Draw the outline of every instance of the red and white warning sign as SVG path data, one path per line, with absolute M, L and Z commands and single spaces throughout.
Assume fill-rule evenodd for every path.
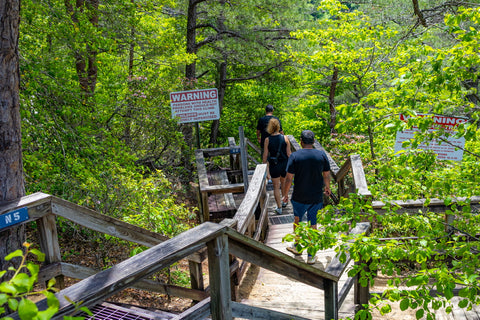
M 179 123 L 199 122 L 201 121 L 216 120 L 220 118 L 218 98 L 218 93 L 216 88 L 211 89 L 191 90 L 190 91 L 174 92 L 170 93 L 172 118 L 179 117 Z
M 428 144 L 422 144 L 418 146 L 418 149 L 431 150 L 437 154 L 437 158 L 441 160 L 448 160 L 461 161 L 463 157 L 463 150 L 465 143 L 465 137 L 455 138 L 453 134 L 458 125 L 467 122 L 467 119 L 458 117 L 442 116 L 437 115 L 419 114 L 418 117 L 432 117 L 433 121 L 433 125 L 427 131 L 433 131 L 442 128 L 447 132 L 452 134 L 445 138 L 446 141 L 441 141 L 441 142 L 434 140 Z M 395 152 L 403 150 L 402 143 L 414 138 L 414 134 L 421 131 L 416 127 L 406 130 L 397 132 L 395 144 Z M 407 122 L 409 117 L 402 114 L 400 116 L 400 120 Z

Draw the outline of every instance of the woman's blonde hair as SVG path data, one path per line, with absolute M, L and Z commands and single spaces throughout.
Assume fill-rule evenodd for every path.
M 272 134 L 280 131 L 280 124 L 279 120 L 275 118 L 271 118 L 269 121 L 267 128 L 267 132 L 270 134 Z

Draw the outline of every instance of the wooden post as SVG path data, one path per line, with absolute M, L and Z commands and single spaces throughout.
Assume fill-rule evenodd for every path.
M 56 225 L 56 218 L 54 214 L 48 214 L 43 217 L 37 220 L 40 246 L 40 250 L 45 254 L 45 264 L 51 264 L 57 262 L 61 262 L 61 254 L 60 247 L 58 241 L 58 235 Z M 55 277 L 56 281 L 56 288 L 62 289 L 65 287 L 63 274 Z
M 453 224 L 455 218 L 453 214 L 449 214 L 448 215 L 447 210 L 445 210 L 445 232 L 449 233 L 454 229 L 450 226 Z
M 208 199 L 208 193 L 206 192 L 201 192 L 202 203 L 202 213 L 203 221 L 201 221 L 202 223 L 205 222 L 209 221 L 210 214 L 209 210 Z
M 229 253 L 228 244 L 228 236 L 224 234 L 207 243 L 210 286 L 211 308 L 211 314 L 212 320 L 227 320 L 232 319 L 231 292 L 230 283 Z
M 332 280 L 328 279 L 324 279 L 324 293 L 325 315 L 325 320 L 338 320 L 338 283 Z
M 358 273 L 355 277 L 354 288 L 354 299 L 355 313 L 356 313 L 364 308 L 363 305 L 368 304 L 369 302 L 369 284 L 368 282 L 366 288 L 362 286 L 359 281 L 359 277 Z M 360 261 L 354 263 L 357 265 L 361 264 L 366 262 L 362 259 L 360 259 Z M 368 268 L 368 265 L 364 268 Z
M 189 260 L 190 280 L 192 289 L 202 290 L 206 289 L 204 287 L 203 273 L 202 268 L 202 263 L 198 263 L 197 261 Z
M 240 170 L 240 157 L 238 153 L 233 153 L 233 155 L 230 151 L 230 168 L 235 171 L 238 170 Z M 233 137 L 229 137 L 228 139 L 229 147 L 232 148 L 237 148 L 237 146 L 234 138 Z M 237 183 L 239 179 L 237 178 L 239 177 L 235 176 L 233 181 L 231 182 Z
M 351 158 L 351 162 L 353 178 L 356 190 L 357 190 L 358 194 L 371 198 L 372 196 L 371 192 L 368 189 L 368 187 L 362 163 L 359 155 L 351 155 L 350 160 Z
M 239 270 L 239 263 L 235 256 L 231 255 L 230 255 L 229 259 L 230 271 L 231 276 L 230 277 L 231 299 L 231 301 L 238 301 L 239 299 L 239 292 L 238 287 L 240 283 L 240 280 L 241 276 Z
M 244 190 L 245 194 L 247 192 L 249 183 L 248 178 L 248 169 L 247 152 L 245 144 L 245 140 L 244 131 L 242 126 L 240 126 L 239 129 L 240 142 L 241 158 L 241 162 L 244 184 Z

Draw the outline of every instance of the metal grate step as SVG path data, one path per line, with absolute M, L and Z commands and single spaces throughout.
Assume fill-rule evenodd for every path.
M 84 317 L 85 320 L 166 320 L 170 319 L 175 315 L 164 312 L 158 313 L 146 310 L 125 308 L 120 306 L 108 303 L 102 303 L 90 308 L 90 310 L 93 314 L 93 316 L 90 316 L 83 312 L 77 316 Z
M 271 225 L 275 225 L 292 223 L 294 222 L 294 218 L 293 214 L 288 214 L 290 215 L 281 215 L 269 216 L 269 224 Z

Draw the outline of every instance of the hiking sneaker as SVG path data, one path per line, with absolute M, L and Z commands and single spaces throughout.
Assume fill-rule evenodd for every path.
M 301 253 L 297 251 L 296 246 L 296 244 L 294 243 L 292 244 L 291 245 L 287 247 L 287 250 L 291 252 L 296 255 L 301 255 Z
M 282 208 L 276 208 L 275 210 L 274 208 L 274 213 L 278 214 L 279 215 L 283 214 L 282 213 Z
M 286 207 L 288 203 L 286 202 L 282 202 L 282 205 L 281 203 L 282 208 L 285 208 Z
M 315 256 L 308 256 L 307 261 L 308 264 L 315 264 L 316 260 L 317 262 L 317 257 Z

